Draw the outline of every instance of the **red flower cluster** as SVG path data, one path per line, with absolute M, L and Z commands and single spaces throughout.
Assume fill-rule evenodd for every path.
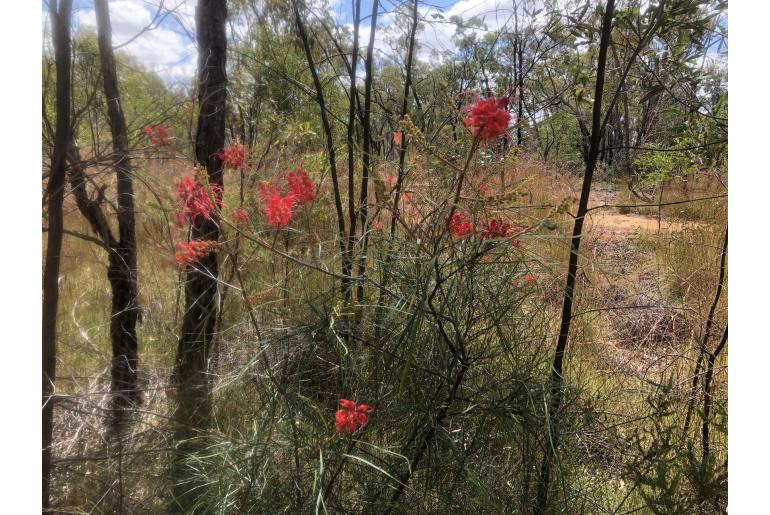
M 156 146 L 165 144 L 169 141 L 171 137 L 169 132 L 167 128 L 161 124 L 157 124 L 159 125 L 145 127 L 143 131 L 149 138 L 151 143 Z
M 211 193 L 193 177 L 185 176 L 176 186 L 176 192 L 179 199 L 179 208 L 177 212 L 177 222 L 179 226 L 183 225 L 186 218 L 193 224 L 199 216 L 211 220 L 211 213 L 217 209 L 222 203 L 222 188 L 217 184 L 210 184 Z
M 464 109 L 467 116 L 464 120 L 465 126 L 471 129 L 471 133 L 474 138 L 480 137 L 483 141 L 488 141 L 499 136 L 507 131 L 510 115 L 507 110 L 509 100 L 507 96 L 496 100 L 494 96 L 484 99 L 480 98 L 473 104 L 467 105 Z
M 511 227 L 511 224 L 503 221 L 502 219 L 492 219 L 485 228 L 483 228 L 481 235 L 482 238 L 501 238 L 509 236 L 509 231 Z
M 284 196 L 280 194 L 276 186 L 271 183 L 261 183 L 259 186 L 261 199 L 264 204 L 265 213 L 267 218 L 268 224 L 276 228 L 285 227 L 289 225 L 294 215 L 294 210 L 296 203 L 296 197 L 291 193 Z
M 248 212 L 243 207 L 239 207 L 231 212 L 229 216 L 235 225 L 241 226 L 247 224 L 250 218 Z
M 532 273 L 526 273 L 522 278 L 522 279 L 525 283 L 529 283 L 534 281 L 535 279 L 534 275 L 530 274 Z
M 393 134 L 393 141 L 395 145 L 400 146 L 402 145 L 403 139 L 403 135 L 402 131 L 394 131 Z
M 212 251 L 216 246 L 216 242 L 211 240 L 191 240 L 188 242 L 181 241 L 176 243 L 176 249 L 174 257 L 176 262 L 180 267 L 184 267 L 197 261 L 197 260 L 208 252 Z
M 296 171 L 289 173 L 287 179 L 289 192 L 285 195 L 281 194 L 274 183 L 259 183 L 260 197 L 264 204 L 264 208 L 268 223 L 273 227 L 278 228 L 288 226 L 294 215 L 297 207 L 316 198 L 313 184 L 307 174 L 300 166 Z
M 243 168 L 246 155 L 245 148 L 242 144 L 234 143 L 215 154 L 221 159 L 225 167 L 237 170 Z
M 473 227 L 470 221 L 470 214 L 465 210 L 464 212 L 455 212 L 453 214 L 448 227 L 453 237 L 458 238 L 465 238 L 469 236 L 473 233 Z
M 313 184 L 307 174 L 300 165 L 295 172 L 289 172 L 287 179 L 290 192 L 295 197 L 298 204 L 303 204 L 314 200 L 316 196 Z
M 368 413 L 372 412 L 373 408 L 367 405 L 363 404 L 358 405 L 354 402 L 346 399 L 340 399 L 339 403 L 342 408 L 336 411 L 335 416 L 335 426 L 338 433 L 346 434 L 350 434 L 362 427 L 368 425 Z

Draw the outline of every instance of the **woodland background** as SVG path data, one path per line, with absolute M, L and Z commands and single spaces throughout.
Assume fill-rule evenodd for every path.
M 326 3 L 262 0 L 143 3 L 149 23 L 129 41 L 115 41 L 126 2 L 45 2 L 42 62 L 43 394 L 43 507 L 60 513 L 723 513 L 727 504 L 727 112 L 727 3 L 722 1 L 462 2 L 440 8 L 421 1 Z M 170 26 L 189 39 L 190 60 L 163 69 L 140 61 L 126 48 Z M 506 121 L 490 138 L 472 110 L 480 106 Z M 349 412 L 341 399 L 367 405 L 351 430 L 337 421 Z

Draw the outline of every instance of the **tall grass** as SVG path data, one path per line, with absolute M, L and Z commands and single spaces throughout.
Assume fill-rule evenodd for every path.
M 186 458 L 200 513 L 528 513 L 536 496 L 538 467 L 545 447 L 546 394 L 569 240 L 569 213 L 578 187 L 575 177 L 523 157 L 488 161 L 468 187 L 487 186 L 462 200 L 472 211 L 484 199 L 484 215 L 505 217 L 523 225 L 541 223 L 517 243 L 471 239 L 447 242 L 430 252 L 406 232 L 391 242 L 386 230 L 372 229 L 368 267 L 371 273 L 364 300 L 355 306 L 339 303 L 339 281 L 322 272 L 289 263 L 242 238 L 238 246 L 243 285 L 229 272 L 237 233 L 227 229 L 222 253 L 223 307 L 213 367 L 214 415 L 212 428 L 195 436 L 199 451 Z M 697 434 L 679 435 L 694 351 L 716 280 L 719 239 L 726 216 L 724 205 L 699 202 L 685 216 L 698 222 L 679 231 L 616 233 L 596 222 L 587 238 L 566 380 L 567 386 L 552 508 L 554 513 L 669 513 L 720 512 L 724 506 L 721 463 L 726 459 L 726 437 L 717 431 L 713 461 L 703 465 L 692 459 Z M 101 249 L 71 237 L 66 241 L 62 283 L 59 393 L 64 397 L 57 405 L 54 491 L 62 511 L 72 513 L 164 513 L 172 508 L 174 480 L 168 473 L 175 445 L 170 418 L 176 405 L 169 379 L 180 325 L 178 272 L 172 264 L 172 239 L 180 236 L 169 220 L 174 201 L 164 193 L 183 171 L 173 162 L 157 161 L 146 169 L 146 209 L 139 217 L 139 267 L 143 320 L 140 330 L 140 374 L 146 401 L 121 439 L 106 439 L 102 424 L 109 371 L 108 294 Z M 322 269 L 339 270 L 327 184 L 321 185 L 318 201 L 300 212 L 292 230 L 281 234 L 261 230 L 259 219 L 251 229 L 280 250 Z M 659 340 L 619 338 L 620 328 L 656 322 L 640 319 L 644 309 L 616 309 L 652 293 L 657 304 L 682 315 L 687 332 L 665 332 Z M 419 222 L 421 212 L 450 182 L 430 156 L 419 154 L 405 191 Z M 349 436 L 335 433 L 334 414 L 342 397 L 375 407 L 367 426 Z M 716 380 L 716 427 L 723 427 L 726 414 L 726 373 L 720 360 Z M 388 220 L 386 178 L 376 187 L 378 203 L 372 210 Z M 75 212 L 69 214 L 67 228 L 85 231 Z M 322 178 L 321 163 L 304 166 L 316 181 Z M 661 212 L 665 219 L 683 216 L 679 207 Z M 256 195 L 247 196 L 247 204 L 257 212 Z M 724 320 L 726 302 L 717 310 L 720 325 Z M 378 287 L 388 277 L 383 301 Z

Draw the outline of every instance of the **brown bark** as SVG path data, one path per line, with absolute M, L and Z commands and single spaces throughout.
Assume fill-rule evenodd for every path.
M 176 489 L 174 509 L 186 512 L 195 502 L 195 490 L 190 482 L 185 482 L 186 470 L 184 463 L 185 457 L 196 450 L 195 440 L 189 439 L 208 427 L 212 411 L 211 388 L 208 373 L 208 361 L 218 306 L 218 266 L 216 253 L 209 252 L 187 268 L 185 286 L 185 310 L 178 347 L 174 375 L 178 388 L 178 405 L 175 415 L 177 425 L 176 436 L 179 441 L 175 472 L 179 482 Z M 227 86 L 226 65 L 226 34 L 225 25 L 227 14 L 226 0 L 199 0 L 196 10 L 196 22 L 198 49 L 198 91 L 199 113 L 195 144 L 195 154 L 198 164 L 206 171 L 209 184 L 223 186 L 222 162 L 217 153 L 224 147 Z M 212 213 L 212 219 L 199 217 L 191 224 L 190 239 L 218 241 L 220 233 L 216 213 Z
M 118 239 L 109 249 L 108 277 L 112 291 L 112 306 L 110 328 L 112 350 L 111 383 L 113 422 L 118 423 L 124 418 L 124 408 L 140 403 L 141 399 L 137 381 L 138 345 L 136 327 L 139 316 L 137 277 L 137 255 L 135 231 L 133 182 L 131 164 L 128 149 L 128 139 L 125 119 L 121 105 L 116 67 L 112 45 L 112 33 L 110 15 L 106 0 L 95 1 L 102 78 L 112 139 L 113 152 L 112 157 L 117 179 L 117 205 Z
M 66 153 L 71 134 L 71 48 L 70 25 L 72 5 L 71 0 L 62 0 L 60 5 L 53 0 L 50 7 L 57 77 L 56 86 L 56 123 L 52 161 L 47 188 L 48 210 L 48 233 L 42 287 L 43 298 L 42 307 L 42 506 L 43 512 L 50 511 L 50 486 L 53 433 L 53 395 L 56 372 L 56 329 L 59 291 L 58 286 L 63 229 L 63 198 L 66 175 Z

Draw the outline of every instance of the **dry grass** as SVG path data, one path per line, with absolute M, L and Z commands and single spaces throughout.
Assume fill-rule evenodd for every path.
M 720 240 L 726 217 L 726 201 L 707 201 L 661 209 L 639 208 L 625 215 L 611 208 L 592 211 L 584 242 L 567 372 L 570 383 L 586 395 L 571 409 L 586 418 L 582 431 L 569 437 L 586 461 L 596 465 L 590 473 L 599 484 L 605 484 L 608 504 L 624 496 L 622 440 L 634 431 L 635 421 L 648 415 L 646 400 L 653 386 L 672 376 L 680 394 L 687 392 L 697 342 L 715 288 Z M 138 214 L 140 294 L 144 317 L 140 329 L 140 375 L 146 401 L 121 446 L 121 463 L 99 456 L 116 456 L 115 441 L 108 443 L 103 424 L 109 378 L 108 292 L 102 249 L 72 237 L 64 238 L 57 392 L 65 397 L 56 409 L 56 504 L 76 512 L 106 510 L 117 502 L 137 513 L 158 513 L 164 510 L 158 499 L 167 496 L 165 477 L 172 443 L 169 420 L 174 407 L 169 381 L 181 318 L 180 275 L 172 263 L 173 240 L 182 236 L 172 222 L 173 203 L 168 193 L 175 179 L 188 170 L 177 160 L 149 161 L 137 203 L 145 208 Z M 536 280 L 534 297 L 528 300 L 526 309 L 542 314 L 546 323 L 540 329 L 544 351 L 555 341 L 572 220 L 568 213 L 552 213 L 559 204 L 574 212 L 581 179 L 532 159 L 510 157 L 504 161 L 490 163 L 483 177 L 470 177 L 468 205 L 485 198 L 485 213 L 525 226 L 550 215 L 555 228 L 523 236 L 519 249 Z M 230 288 L 224 299 L 223 331 L 217 345 L 217 433 L 235 443 L 259 418 L 254 400 L 264 379 L 255 360 L 257 341 L 240 293 Z M 331 279 L 278 261 L 266 251 L 251 251 L 241 258 L 247 292 L 261 328 L 278 332 L 300 322 L 310 300 L 335 287 Z M 327 176 L 317 203 L 300 213 L 290 244 L 292 254 L 316 265 L 338 268 L 329 180 Z M 448 175 L 424 173 L 435 168 L 434 161 L 419 157 L 406 187 L 407 200 L 418 213 L 430 204 L 435 192 L 446 187 Z M 320 348 L 301 381 L 317 381 L 311 391 L 328 391 L 341 380 L 333 363 L 340 358 L 336 344 Z M 670 184 L 664 192 L 664 200 L 702 197 L 719 191 L 713 183 L 685 190 Z M 592 205 L 626 202 L 616 185 L 596 185 Z M 726 405 L 726 356 L 720 360 L 716 386 L 718 402 Z M 385 199 L 390 168 L 378 171 L 383 183 L 372 188 L 370 198 Z M 66 228 L 87 233 L 80 216 L 69 206 Z M 726 320 L 726 293 L 716 315 L 719 328 Z M 274 360 L 289 354 L 279 345 L 268 350 Z M 717 437 L 717 456 L 726 456 L 726 444 Z M 311 165 L 305 167 L 319 179 L 321 173 Z M 380 216 L 389 223 L 390 213 L 383 209 Z M 224 278 L 230 267 L 223 263 Z

